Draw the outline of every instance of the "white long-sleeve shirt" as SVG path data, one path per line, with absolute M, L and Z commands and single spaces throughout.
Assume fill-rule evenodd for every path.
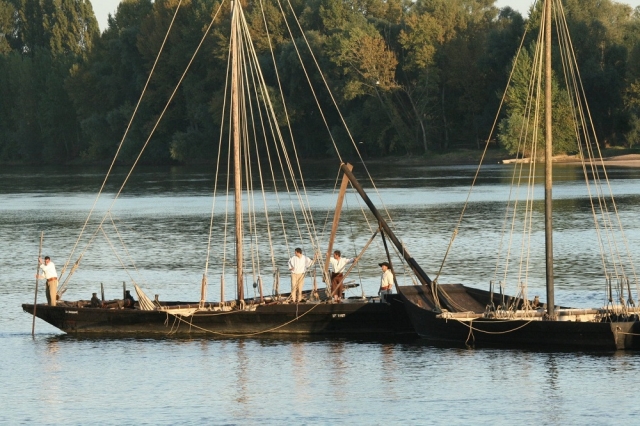
M 345 267 L 346 265 L 354 262 L 355 258 L 345 258 L 339 257 L 341 258 L 336 259 L 334 257 L 330 258 L 330 265 L 334 273 L 344 273 L 345 271 Z
M 55 265 L 52 261 L 48 261 L 50 262 L 47 264 L 42 263 L 39 267 L 43 274 L 45 278 L 45 279 L 56 278 L 58 277 Z
M 288 265 L 291 273 L 296 274 L 302 274 L 306 272 L 307 268 L 309 268 L 313 262 L 311 259 L 303 255 L 299 257 L 295 255 L 289 259 Z

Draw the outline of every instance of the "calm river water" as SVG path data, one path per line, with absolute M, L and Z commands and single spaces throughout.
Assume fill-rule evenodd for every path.
M 640 415 L 640 405 L 634 396 L 636 374 L 640 373 L 640 353 L 570 353 L 433 347 L 421 341 L 372 341 L 298 338 L 284 339 L 89 339 L 64 335 L 39 320 L 31 337 L 31 317 L 22 311 L 20 304 L 33 301 L 40 230 L 45 232 L 44 251 L 61 267 L 73 246 L 106 170 L 78 168 L 60 169 L 3 167 L 0 171 L 0 258 L 3 266 L 0 299 L 5 307 L 0 313 L 0 424 L 464 424 L 636 424 Z M 198 300 L 205 253 L 212 181 L 206 169 L 141 168 L 112 214 L 135 261 L 144 289 L 166 300 Z M 383 165 L 370 168 L 402 241 L 431 277 L 437 273 L 476 167 L 403 167 Z M 599 275 L 599 258 L 590 235 L 591 215 L 580 180 L 582 170 L 573 166 L 556 167 L 555 206 L 556 300 L 559 304 L 586 307 L 601 306 L 604 300 L 604 281 Z M 473 196 L 467 216 L 439 282 L 462 282 L 487 289 L 493 269 L 493 243 L 499 236 L 503 205 L 511 172 L 507 166 L 490 165 Z M 66 299 L 90 298 L 103 281 L 107 299 L 121 296 L 123 280 L 130 283 L 102 238 L 85 257 L 81 268 L 65 295 Z M 640 168 L 609 168 L 609 175 L 635 262 L 640 261 Z M 310 205 L 321 210 L 316 219 L 319 228 L 335 202 L 333 191 L 337 170 L 315 165 L 307 177 Z M 357 200 L 348 196 L 337 246 L 350 256 L 370 238 L 369 230 L 358 218 Z M 377 292 L 380 251 L 374 244 L 362 263 L 357 280 L 368 294 Z M 544 296 L 541 254 L 533 253 L 532 263 L 540 273 L 530 277 L 530 293 Z M 107 198 L 97 206 L 104 210 L 116 189 L 115 183 L 106 187 Z M 216 301 L 219 295 L 213 285 L 208 298 Z M 542 239 L 539 227 L 533 233 L 534 244 Z

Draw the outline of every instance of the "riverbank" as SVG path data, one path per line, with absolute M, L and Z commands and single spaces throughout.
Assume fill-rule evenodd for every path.
M 431 151 L 426 154 L 420 155 L 389 156 L 383 157 L 369 157 L 363 158 L 367 164 L 388 164 L 414 166 L 443 166 L 476 165 L 482 160 L 483 164 L 510 164 L 522 162 L 527 163 L 531 160 L 527 158 L 517 159 L 504 149 L 488 149 L 485 154 L 482 150 L 459 150 L 441 153 Z M 629 167 L 640 167 L 640 150 L 610 148 L 602 151 L 604 165 L 609 165 Z M 581 163 L 580 157 L 576 155 L 560 155 L 553 158 L 554 163 L 562 163 L 566 164 Z M 307 164 L 325 164 L 329 161 L 336 160 L 334 156 L 325 158 L 301 158 L 301 162 Z M 174 166 L 190 168 L 210 165 L 206 162 L 187 164 L 174 163 L 166 164 L 156 164 L 152 166 Z M 108 167 L 109 163 L 91 163 L 68 163 L 65 167 Z M 15 167 L 34 166 L 34 164 L 10 163 L 0 163 L 0 166 Z M 355 158 L 343 158 L 343 161 L 355 163 L 359 161 Z M 122 167 L 129 168 L 129 164 L 117 164 L 118 168 Z
M 603 156 L 602 161 L 596 160 L 596 164 L 603 164 L 607 166 L 634 167 L 640 167 L 640 154 L 621 154 L 623 155 Z M 560 155 L 553 158 L 553 163 L 572 164 L 582 164 L 581 158 L 577 155 Z M 506 159 L 502 160 L 502 164 L 525 163 L 531 162 L 531 158 L 524 158 L 522 159 Z
M 386 158 L 366 159 L 367 163 L 376 163 L 381 162 L 397 164 L 433 166 L 478 165 L 482 159 L 483 164 L 511 164 L 521 162 L 527 163 L 531 160 L 527 158 L 521 159 L 517 159 L 507 151 L 502 149 L 490 149 L 485 152 L 481 150 L 461 150 L 443 153 L 439 153 L 431 152 L 425 155 L 417 156 L 388 157 Z M 602 149 L 603 163 L 607 166 L 634 167 L 640 167 L 640 151 L 634 149 L 614 148 Z M 572 164 L 582 164 L 580 156 L 576 155 L 558 155 L 553 158 L 553 163 Z
M 489 149 L 484 154 L 482 150 L 462 150 L 443 153 L 439 153 L 431 152 L 425 155 L 377 158 L 365 159 L 366 163 L 378 164 L 382 163 L 403 164 L 410 166 L 445 166 L 468 165 L 478 165 L 482 159 L 483 164 L 501 164 L 528 163 L 532 160 L 528 158 L 523 158 L 517 159 L 511 154 L 505 150 L 499 149 Z M 602 151 L 603 158 L 602 163 L 607 166 L 634 167 L 640 167 L 640 154 L 637 150 L 621 149 L 607 149 Z M 577 155 L 558 155 L 553 158 L 553 163 L 572 164 L 581 164 L 581 158 Z
M 482 158 L 484 164 L 495 164 L 512 157 L 506 150 L 496 149 L 492 149 L 487 151 L 483 158 L 483 150 L 460 150 L 441 153 L 431 151 L 426 154 L 419 155 L 392 156 L 369 158 L 363 158 L 367 164 L 388 164 L 414 166 L 445 166 L 468 165 L 477 165 Z M 356 162 L 356 160 L 348 159 L 343 161 Z

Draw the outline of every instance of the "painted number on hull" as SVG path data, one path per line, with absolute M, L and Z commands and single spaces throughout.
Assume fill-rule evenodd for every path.
M 332 317 L 335 318 L 343 318 L 347 315 L 345 314 L 332 314 Z

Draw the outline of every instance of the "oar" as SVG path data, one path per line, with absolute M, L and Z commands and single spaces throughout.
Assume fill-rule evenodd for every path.
M 34 337 L 35 330 L 36 308 L 37 304 L 38 286 L 39 281 L 38 276 L 39 269 L 40 265 L 40 261 L 42 249 L 43 241 L 43 231 L 41 231 L 41 235 L 39 248 L 38 259 L 38 264 L 36 272 L 36 280 L 34 302 L 33 312 L 32 333 L 32 337 Z

